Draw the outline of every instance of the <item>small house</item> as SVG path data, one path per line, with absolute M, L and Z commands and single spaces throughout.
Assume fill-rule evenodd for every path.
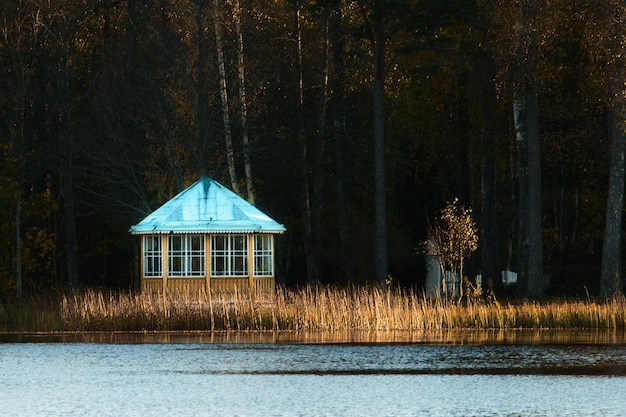
M 130 233 L 141 237 L 141 263 L 140 282 L 142 291 L 159 292 L 166 290 L 193 292 L 216 290 L 253 289 L 260 291 L 273 291 L 275 284 L 275 261 L 274 236 L 284 232 L 285 228 L 242 198 L 212 179 L 204 177 L 177 195 L 130 229 Z

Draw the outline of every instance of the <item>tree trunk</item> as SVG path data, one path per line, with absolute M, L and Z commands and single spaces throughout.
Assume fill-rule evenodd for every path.
M 543 275 L 542 225 L 541 172 L 541 159 L 539 125 L 538 94 L 536 80 L 529 86 L 528 109 L 528 169 L 529 173 L 528 198 L 529 207 L 528 230 L 529 249 L 528 258 L 528 276 L 527 297 L 541 297 L 544 293 L 545 285 Z
M 622 215 L 624 207 L 625 167 L 625 132 L 624 119 L 626 103 L 624 97 L 624 87 L 626 80 L 624 73 L 626 63 L 624 56 L 626 49 L 623 36 L 625 23 L 624 19 L 625 9 L 622 2 L 607 2 L 602 11 L 603 33 L 608 43 L 604 46 L 604 50 L 601 56 L 604 60 L 609 59 L 605 69 L 606 91 L 606 115 L 607 133 L 610 149 L 609 178 L 600 283 L 600 289 L 599 293 L 601 297 L 612 298 L 621 294 L 622 280 L 621 262 L 622 252 L 621 238 L 622 230 Z
M 315 254 L 318 265 L 318 271 L 321 257 L 322 232 L 321 217 L 324 204 L 323 183 L 325 176 L 325 167 L 324 162 L 326 138 L 326 115 L 328 95 L 328 41 L 329 43 L 328 29 L 329 7 L 324 7 L 320 18 L 322 37 L 322 43 L 319 86 L 321 90 L 319 94 L 317 126 L 315 137 L 316 143 L 314 171 L 312 189 L 312 236 Z
M 243 154 L 244 162 L 244 167 L 246 179 L 247 201 L 254 205 L 256 199 L 252 171 L 250 142 L 249 141 L 249 131 L 247 115 L 247 104 L 245 78 L 244 45 L 243 36 L 241 26 L 241 10 L 239 0 L 233 0 L 233 17 L 235 25 L 235 29 L 237 40 L 239 91 L 239 99 L 241 108 L 240 113 L 242 129 Z
M 19 94 L 18 145 L 17 165 L 18 173 L 18 178 L 16 190 L 15 234 L 16 240 L 15 253 L 16 257 L 16 298 L 21 299 L 23 291 L 23 264 L 22 255 L 23 245 L 21 220 L 22 222 L 22 206 L 24 182 L 25 148 L 25 120 L 26 98 L 26 73 L 27 69 L 21 55 L 22 51 L 18 50 L 20 55 L 18 60 L 20 64 L 18 69 L 19 85 Z
M 196 93 L 196 109 L 195 107 L 196 120 L 195 127 L 196 131 L 198 167 L 201 175 L 205 175 L 208 171 L 207 160 L 205 153 L 207 146 L 208 139 L 207 135 L 208 127 L 208 121 L 207 108 L 208 104 L 206 56 L 205 25 L 205 0 L 196 0 L 196 5 L 195 15 L 196 19 L 197 47 L 198 55 L 196 63 L 197 80 Z
M 78 288 L 77 255 L 77 247 L 75 221 L 75 210 L 74 193 L 73 168 L 72 155 L 73 157 L 70 117 L 71 116 L 70 95 L 69 52 L 67 28 L 66 27 L 62 39 L 61 84 L 61 90 L 60 139 L 62 156 L 61 165 L 61 180 L 65 211 L 66 254 L 68 281 L 68 286 L 74 290 Z
M 19 300 L 22 296 L 22 248 L 21 225 L 22 207 L 21 209 L 22 201 L 21 191 L 22 185 L 22 181 L 18 181 L 18 187 L 16 193 L 16 206 L 15 221 L 16 243 L 15 251 L 16 251 L 16 296 Z
M 222 113 L 224 129 L 224 135 L 226 147 L 226 154 L 228 170 L 232 189 L 235 193 L 240 194 L 236 171 L 230 119 L 229 114 L 229 105 L 224 55 L 223 50 L 222 31 L 218 0 L 213 0 L 214 12 L 214 26 L 218 65 L 220 94 L 222 109 Z
M 495 159 L 493 145 L 490 140 L 485 137 L 485 133 L 482 133 L 481 145 L 482 149 L 481 156 L 481 222 L 480 227 L 481 241 L 482 267 L 481 274 L 484 287 L 492 290 L 498 292 L 502 290 L 502 282 L 498 266 L 498 252 L 495 185 L 494 172 Z
M 518 201 L 517 200 L 518 193 L 517 174 L 515 159 L 516 150 L 514 145 L 509 147 L 508 151 L 509 167 L 509 176 L 510 182 L 509 186 L 510 192 L 509 197 L 511 202 L 510 207 L 510 213 L 508 217 L 507 238 L 507 247 L 506 270 L 511 271 L 513 267 L 513 251 L 515 244 L 515 239 L 517 220 Z
M 472 171 L 470 165 L 470 142 L 471 140 L 470 109 L 468 93 L 469 83 L 469 75 L 466 71 L 462 71 L 457 80 L 456 93 L 456 98 L 454 102 L 454 111 L 453 130 L 459 157 L 457 176 L 457 196 L 461 205 L 473 207 L 472 182 Z M 458 61 L 460 67 L 464 67 L 465 56 Z
M 24 178 L 23 168 L 24 160 L 24 137 L 23 122 L 20 120 L 20 142 L 19 146 L 18 167 L 19 172 L 16 193 L 15 231 L 16 241 L 15 252 L 16 258 L 16 296 L 19 300 L 22 297 L 23 283 L 22 246 L 23 248 L 22 237 L 22 229 L 21 225 L 22 215 L 22 193 Z M 23 118 L 23 111 L 21 108 L 20 112 Z
M 386 212 L 385 152 L 384 119 L 384 95 L 385 61 L 385 33 L 381 5 L 377 3 L 373 12 L 374 24 L 374 55 L 373 76 L 374 80 L 373 91 L 373 120 L 374 154 L 375 198 L 375 280 L 381 286 L 385 286 L 388 274 L 387 237 Z
M 521 6 L 519 26 L 522 31 L 518 38 L 517 53 L 519 62 L 513 87 L 513 112 L 516 135 L 518 166 L 518 231 L 519 235 L 518 256 L 518 294 L 527 297 L 541 297 L 544 291 L 541 216 L 541 174 L 538 101 L 538 90 L 536 77 L 537 65 L 537 55 L 536 34 L 532 22 L 537 15 L 530 0 L 526 0 Z
M 518 291 L 519 295 L 530 297 L 540 297 L 543 293 L 541 225 L 540 171 L 538 125 L 537 89 L 534 81 L 525 81 L 515 86 L 514 97 L 514 118 L 516 133 L 518 165 L 518 231 L 519 235 L 518 254 Z
M 352 266 L 353 262 L 350 252 L 350 229 L 349 200 L 345 167 L 346 163 L 345 149 L 347 140 L 346 125 L 345 90 L 345 75 L 344 40 L 341 25 L 342 14 L 341 5 L 341 0 L 334 0 L 329 17 L 329 35 L 332 48 L 332 69 L 329 82 L 331 91 L 329 100 L 333 121 L 333 132 L 335 144 L 335 181 L 337 200 L 336 206 L 340 252 L 339 259 L 343 269 L 340 278 L 343 282 L 348 282 L 354 279 Z
M 75 223 L 75 208 L 73 190 L 73 168 L 71 160 L 71 140 L 67 131 L 62 132 L 62 140 L 65 153 L 63 164 L 63 181 L 62 186 L 65 204 L 65 220 L 67 263 L 68 284 L 71 289 L 78 289 L 77 262 L 77 249 Z
M 296 47 L 296 65 L 298 73 L 298 85 L 297 89 L 298 93 L 297 118 L 297 136 L 301 151 L 301 161 L 300 165 L 303 189 L 302 203 L 303 213 L 303 233 L 304 247 L 307 270 L 307 282 L 312 285 L 315 285 L 319 279 L 319 271 L 311 227 L 312 225 L 311 200 L 309 182 L 307 147 L 304 120 L 304 91 L 303 68 L 302 44 L 300 22 L 300 6 L 296 3 L 294 6 L 294 32 L 293 34 Z
M 497 220 L 496 205 L 495 160 L 495 137 L 492 120 L 496 105 L 496 92 L 492 81 L 494 77 L 493 63 L 486 54 L 481 54 L 482 68 L 489 68 L 489 71 L 480 71 L 476 76 L 480 78 L 478 85 L 482 94 L 480 119 L 481 171 L 481 191 L 480 234 L 482 265 L 481 271 L 483 288 L 498 292 L 503 288 L 498 261 Z
M 619 113 L 611 102 L 607 111 L 607 123 L 610 147 L 609 185 L 607 201 L 607 207 L 602 259 L 600 290 L 600 296 L 608 298 L 614 297 L 620 293 L 621 289 L 621 236 L 624 193 L 624 176 L 625 166 L 624 159 L 625 155 L 624 136 L 620 127 Z

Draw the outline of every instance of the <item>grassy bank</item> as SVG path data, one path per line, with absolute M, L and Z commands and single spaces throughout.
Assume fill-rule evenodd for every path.
M 0 331 L 31 332 L 76 331 L 143 331 L 227 330 L 362 331 L 467 329 L 568 328 L 624 330 L 626 326 L 626 303 L 624 299 L 596 301 L 592 300 L 568 300 L 497 302 L 470 301 L 460 304 L 438 300 L 429 300 L 416 293 L 367 287 L 336 288 L 332 287 L 306 288 L 296 290 L 280 289 L 274 294 L 258 296 L 246 293 L 188 294 L 159 294 L 115 292 L 96 290 L 86 290 L 74 293 L 32 296 L 18 303 L 0 303 Z

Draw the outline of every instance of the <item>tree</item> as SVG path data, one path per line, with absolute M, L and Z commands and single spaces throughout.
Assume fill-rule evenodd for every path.
M 384 118 L 385 80 L 387 70 L 386 63 L 386 48 L 385 43 L 387 38 L 385 16 L 385 11 L 389 6 L 385 0 L 374 0 L 369 8 L 362 2 L 358 2 L 361 11 L 371 47 L 372 61 L 372 108 L 374 168 L 374 197 L 375 215 L 374 228 L 375 232 L 374 239 L 374 255 L 375 263 L 374 280 L 381 286 L 385 286 L 388 277 L 387 218 L 385 166 L 385 122 Z
M 232 189 L 235 193 L 240 194 L 235 162 L 234 150 L 231 130 L 230 113 L 225 63 L 222 28 L 222 13 L 220 13 L 219 4 L 218 0 L 213 0 L 214 14 L 214 27 L 217 58 L 219 74 L 219 87 L 222 106 L 223 129 L 226 148 L 226 156 L 229 175 Z M 199 31 L 203 32 L 203 26 L 199 25 Z
M 480 216 L 481 255 L 482 261 L 481 268 L 482 281 L 485 287 L 497 292 L 502 289 L 502 281 L 500 275 L 497 226 L 497 203 L 495 174 L 497 134 L 497 130 L 494 126 L 491 118 L 497 108 L 495 87 L 492 82 L 495 77 L 495 70 L 493 60 L 488 51 L 482 50 L 477 57 L 479 72 L 476 76 L 479 80 L 476 84 L 480 91 L 479 115 L 480 155 L 481 199 Z
M 600 287 L 600 296 L 611 298 L 621 293 L 621 277 L 622 273 L 621 262 L 621 250 L 622 216 L 624 201 L 624 174 L 625 168 L 624 164 L 625 152 L 623 124 L 623 112 L 619 110 L 615 103 L 611 100 L 607 113 L 607 126 L 610 145 L 609 184 L 606 211 L 606 222 L 604 236 Z M 610 83 L 615 88 L 615 81 Z M 623 83 L 620 84 L 619 89 L 623 88 Z M 613 77 L 617 76 L 617 71 Z
M 81 20 L 74 9 L 77 5 L 68 0 L 63 6 L 55 9 L 48 10 L 48 19 L 46 27 L 52 41 L 52 46 L 56 55 L 58 70 L 57 78 L 53 80 L 55 86 L 58 123 L 58 135 L 60 147 L 60 166 L 59 171 L 64 211 L 66 260 L 67 268 L 67 283 L 70 289 L 78 289 L 78 259 L 74 173 L 75 139 L 76 132 L 73 116 L 77 97 L 74 93 L 74 87 L 77 82 L 76 75 L 79 71 L 79 59 L 72 59 L 77 57 L 80 40 L 79 33 Z M 85 14 L 81 17 L 86 20 L 91 16 L 91 10 L 86 10 Z
M 622 265 L 622 245 L 621 241 L 622 227 L 622 214 L 624 206 L 625 161 L 625 152 L 626 128 L 623 123 L 626 112 L 626 99 L 624 95 L 626 60 L 626 42 L 623 34 L 626 29 L 626 7 L 620 2 L 612 1 L 595 5 L 595 9 L 591 9 L 591 21 L 601 29 L 599 33 L 594 26 L 589 30 L 591 51 L 603 70 L 606 93 L 606 128 L 610 148 L 609 177 L 600 284 L 600 296 L 610 298 L 614 297 L 621 293 Z
M 300 149 L 300 171 L 303 188 L 302 190 L 303 194 L 302 199 L 303 217 L 302 221 L 307 280 L 308 284 L 315 284 L 319 278 L 319 267 L 317 258 L 314 249 L 312 226 L 312 218 L 311 195 L 309 183 L 308 166 L 308 157 L 305 127 L 304 102 L 304 91 L 302 37 L 301 25 L 300 21 L 301 7 L 298 0 L 293 4 L 293 16 L 294 22 L 292 35 L 296 49 L 296 61 L 295 66 L 297 70 L 297 119 L 296 134 Z
M 16 91 L 14 97 L 16 113 L 16 120 L 11 122 L 14 126 L 13 152 L 15 156 L 16 183 L 15 200 L 15 279 L 16 297 L 21 299 L 23 290 L 23 232 L 22 228 L 23 210 L 23 191 L 25 186 L 26 144 L 26 119 L 27 109 L 31 103 L 33 69 L 35 65 L 35 47 L 37 43 L 37 37 L 40 30 L 40 23 L 37 16 L 38 12 L 34 4 L 29 4 L 30 7 L 19 7 L 13 20 L 5 21 L 1 31 L 3 44 L 0 44 L 9 50 L 13 51 L 13 56 L 10 62 L 12 65 L 8 75 L 15 74 L 14 87 Z
M 481 257 L 480 268 L 483 286 L 496 292 L 502 290 L 502 282 L 500 274 L 497 218 L 496 155 L 500 146 L 498 139 L 502 134 L 498 123 L 493 122 L 501 117 L 494 117 L 494 113 L 502 111 L 502 105 L 498 106 L 496 84 L 495 44 L 494 40 L 496 36 L 493 23 L 494 14 L 498 13 L 492 1 L 483 1 L 471 6 L 472 13 L 468 23 L 473 27 L 483 28 L 475 34 L 460 41 L 469 54 L 469 81 L 467 105 L 470 115 L 469 130 L 474 129 L 477 138 L 480 162 L 480 224 Z
M 339 257 L 340 263 L 343 267 L 342 275 L 345 282 L 354 278 L 352 265 L 354 261 L 350 255 L 351 239 L 349 208 L 349 197 L 346 172 L 346 147 L 347 143 L 345 90 L 346 76 L 345 51 L 345 41 L 342 26 L 342 13 L 341 0 L 332 0 L 330 4 L 329 19 L 328 23 L 329 41 L 331 45 L 331 68 L 329 76 L 329 87 L 330 91 L 329 104 L 333 125 L 333 136 L 335 143 L 334 165 L 335 169 L 336 209 L 337 215 L 339 246 Z
M 233 0 L 233 17 L 235 29 L 235 33 L 237 38 L 237 65 L 239 86 L 238 84 L 240 111 L 242 134 L 244 170 L 246 178 L 247 201 L 255 205 L 256 195 L 252 173 L 251 152 L 251 148 L 249 136 L 249 131 L 247 109 L 248 105 L 247 101 L 245 75 L 245 63 L 244 44 L 241 21 L 241 9 L 239 0 Z
M 384 109 L 384 85 L 386 72 L 385 55 L 385 41 L 386 37 L 382 6 L 378 1 L 374 6 L 373 15 L 373 27 L 374 37 L 372 43 L 374 53 L 373 78 L 373 118 L 374 150 L 375 196 L 375 278 L 379 285 L 386 285 L 388 273 L 387 244 L 387 231 L 385 161 Z
M 471 216 L 471 210 L 460 205 L 457 198 L 447 204 L 440 212 L 435 224 L 430 226 L 428 232 L 428 240 L 424 245 L 428 255 L 436 257 L 438 261 L 442 278 L 442 290 L 445 296 L 453 296 L 446 293 L 451 283 L 446 282 L 446 271 L 449 269 L 453 282 L 458 275 L 461 284 L 463 280 L 463 274 L 464 260 L 470 256 L 478 247 L 478 233 L 477 228 Z M 462 283 L 459 287 L 459 300 L 463 295 Z
M 30 19 L 31 11 L 41 9 L 36 37 L 22 25 L 22 45 L 12 32 L 0 39 L 1 80 L 0 169 L 7 180 L 0 185 L 1 226 L 0 263 L 2 293 L 16 293 L 17 265 L 21 264 L 24 289 L 38 288 L 38 281 L 58 285 L 74 274 L 62 259 L 76 257 L 82 285 L 90 283 L 90 271 L 98 271 L 98 284 L 116 284 L 121 279 L 104 267 L 118 264 L 115 251 L 134 249 L 125 232 L 130 221 L 153 209 L 202 173 L 229 184 L 232 166 L 241 193 L 283 221 L 290 229 L 283 243 L 286 283 L 299 282 L 307 267 L 310 280 L 354 282 L 385 281 L 388 268 L 405 285 L 419 285 L 421 261 L 413 249 L 427 234 L 426 213 L 458 195 L 461 203 L 480 211 L 481 249 L 483 282 L 499 283 L 498 251 L 520 235 L 519 245 L 510 244 L 509 260 L 519 253 L 520 288 L 524 296 L 538 295 L 534 277 L 541 281 L 540 262 L 554 277 L 571 286 L 571 275 L 584 275 L 574 262 L 584 263 L 595 292 L 600 290 L 600 243 L 605 257 L 602 294 L 610 296 L 619 288 L 622 218 L 620 148 L 614 148 L 613 171 L 609 171 L 608 140 L 621 147 L 623 105 L 619 95 L 623 81 L 621 4 L 615 0 L 601 2 L 462 0 L 255 1 L 159 0 L 150 4 L 133 0 L 35 2 L 31 0 L 6 0 L 0 7 L 3 28 L 14 27 L 18 13 Z M 224 143 L 224 114 L 228 116 L 232 143 L 230 166 Z M 216 9 L 222 54 L 216 54 L 214 15 Z M 294 2 L 299 10 L 299 28 L 294 21 Z M 222 90 L 227 92 L 228 108 L 224 111 Z M 34 259 L 40 248 L 46 259 Z
M 542 237 L 541 182 L 541 162 L 539 128 L 539 112 L 537 70 L 538 58 L 538 36 L 540 12 L 543 4 L 532 0 L 522 0 L 518 4 L 515 38 L 515 48 L 516 61 L 513 65 L 513 115 L 516 138 L 518 194 L 518 243 L 518 294 L 529 297 L 538 297 L 544 294 Z

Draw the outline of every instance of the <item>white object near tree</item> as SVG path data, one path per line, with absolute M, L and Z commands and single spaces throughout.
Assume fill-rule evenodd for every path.
M 442 279 L 441 268 L 436 256 L 428 255 L 426 258 L 426 279 L 425 292 L 427 297 L 432 298 L 436 298 L 444 295 L 444 292 L 442 288 Z M 460 281 L 458 273 L 453 279 L 451 271 L 445 270 L 445 278 L 446 288 L 445 295 L 455 297 L 460 297 Z
M 427 297 L 434 298 L 441 294 L 441 272 L 439 264 L 435 256 L 428 255 L 426 258 L 426 279 L 425 292 Z
M 505 285 L 509 285 L 516 284 L 517 282 L 517 273 L 509 270 L 503 270 L 501 274 L 502 274 L 502 283 Z

